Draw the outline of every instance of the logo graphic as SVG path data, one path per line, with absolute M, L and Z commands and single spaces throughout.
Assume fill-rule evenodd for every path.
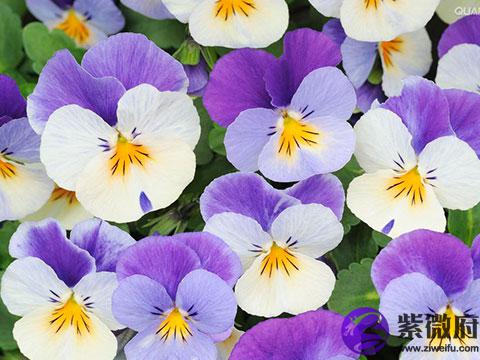
M 346 317 L 342 325 L 342 335 L 344 343 L 353 351 L 358 354 L 365 355 L 373 355 L 379 352 L 385 345 L 389 335 L 389 329 L 387 321 L 381 313 L 373 308 L 363 307 L 350 312 Z

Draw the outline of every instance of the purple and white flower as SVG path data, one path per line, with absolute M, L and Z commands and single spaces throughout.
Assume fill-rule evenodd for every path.
M 474 136 L 478 124 L 480 97 L 463 91 L 443 91 L 432 82 L 421 78 L 411 77 L 406 80 L 401 96 L 391 98 L 378 108 L 369 111 L 354 125 L 357 138 L 355 157 L 366 173 L 356 178 L 350 183 L 347 194 L 347 205 L 355 215 L 374 229 L 393 237 L 417 229 L 429 229 L 444 232 L 446 221 L 443 208 L 467 210 L 476 205 L 480 200 L 480 161 L 477 156 L 479 149 L 478 136 Z
M 471 250 L 453 235 L 424 230 L 418 230 L 403 235 L 391 241 L 379 254 L 372 265 L 372 280 L 380 296 L 380 311 L 387 319 L 391 335 L 402 335 L 399 320 L 404 314 L 422 316 L 423 322 L 418 325 L 422 331 L 408 344 L 414 346 L 443 346 L 447 351 L 437 353 L 438 359 L 449 359 L 456 358 L 450 350 L 455 346 L 478 346 L 478 339 L 456 336 L 456 318 L 478 317 L 480 313 L 480 302 L 478 294 L 480 290 L 480 283 L 478 279 L 478 263 L 473 264 Z M 440 316 L 449 319 L 450 327 L 446 332 L 427 333 L 427 319 L 432 320 Z M 403 352 L 400 358 L 408 360 L 425 359 L 425 354 L 420 352 Z M 476 359 L 475 353 L 466 352 L 461 355 L 466 359 Z
M 76 196 L 85 209 L 95 216 L 120 223 L 136 220 L 146 213 L 169 205 L 174 202 L 193 178 L 195 167 L 195 157 L 193 150 L 200 136 L 199 117 L 191 99 L 186 94 L 188 80 L 181 64 L 142 35 L 125 33 L 113 36 L 87 51 L 80 67 L 68 51 L 59 51 L 45 66 L 35 90 L 28 100 L 27 112 L 33 128 L 42 135 L 40 154 L 48 174 L 61 188 L 75 192 Z
M 206 223 L 204 231 L 214 234 L 227 243 L 238 255 L 242 262 L 244 272 L 236 284 L 235 293 L 239 306 L 248 313 L 255 315 L 269 317 L 277 316 L 284 312 L 298 314 L 305 311 L 317 309 L 327 302 L 335 285 L 335 276 L 332 271 L 324 262 L 316 260 L 340 244 L 343 234 L 343 228 L 338 219 L 342 217 L 344 196 L 342 186 L 338 179 L 332 175 L 316 176 L 301 182 L 284 191 L 275 190 L 260 175 L 235 173 L 217 178 L 206 189 L 200 200 L 201 211 Z
M 466 90 L 480 94 L 480 68 L 478 65 L 480 62 L 480 15 L 471 15 L 460 19 L 446 29 L 441 38 L 438 47 L 438 52 L 440 57 L 436 79 L 436 82 L 440 87 L 448 89 L 453 88 Z
M 351 351 L 345 344 L 342 338 L 342 325 L 344 317 L 336 313 L 324 310 L 317 310 L 304 313 L 288 319 L 283 318 L 271 319 L 262 322 L 246 332 L 240 339 L 234 349 L 230 358 L 232 360 L 271 360 L 314 359 L 349 360 L 358 359 L 358 355 Z
M 286 182 L 302 180 L 314 175 L 336 171 L 348 162 L 353 152 L 355 139 L 351 126 L 347 123 L 356 105 L 355 92 L 350 82 L 339 69 L 334 68 L 341 60 L 339 48 L 325 34 L 309 29 L 300 29 L 286 34 L 284 44 L 284 54 L 278 59 L 263 51 L 247 49 L 238 50 L 228 54 L 218 61 L 212 73 L 204 98 L 205 105 L 214 121 L 223 126 L 228 126 L 225 141 L 227 158 L 240 171 L 261 171 L 266 177 L 275 181 Z
M 125 26 L 125 20 L 121 12 L 116 6 L 114 0 L 27 0 L 26 3 L 29 10 L 34 16 L 40 20 L 50 29 L 60 29 L 77 43 L 77 45 L 82 47 L 87 48 L 115 33 L 119 32 Z
M 56 360 L 67 359 L 78 360 L 88 358 L 103 360 L 110 360 L 116 355 L 117 341 L 111 330 L 117 330 L 124 327 L 113 317 L 111 306 L 112 293 L 117 286 L 117 280 L 114 272 L 118 256 L 129 246 L 135 242 L 129 235 L 118 228 L 100 220 L 90 220 L 77 225 L 70 234 L 70 239 L 66 238 L 65 230 L 54 219 L 47 219 L 41 222 L 21 224 L 11 239 L 9 247 L 10 255 L 17 258 L 6 270 L 3 276 L 1 286 L 1 297 L 8 310 L 22 318 L 15 323 L 13 334 L 21 352 L 31 360 Z
M 40 162 L 39 148 L 40 144 L 40 137 L 32 130 L 26 117 L 26 102 L 19 90 L 14 80 L 4 75 L 0 75 L 0 221 L 9 220 L 18 220 L 36 211 L 46 203 L 53 189 L 54 184 L 48 177 L 43 166 Z
M 241 48 L 245 47 L 256 48 L 262 48 L 268 46 L 281 38 L 287 29 L 289 16 L 288 7 L 285 0 L 149 0 L 122 0 L 123 4 L 149 17 L 157 19 L 171 18 L 173 16 L 183 23 L 188 23 L 190 32 L 195 41 L 205 46 L 221 46 L 231 48 Z
M 196 358 L 208 360 L 217 360 L 217 350 L 214 342 L 226 340 L 232 331 L 236 312 L 236 304 L 232 288 L 240 274 L 241 268 L 240 260 L 225 243 L 213 235 L 206 233 L 185 233 L 168 237 L 154 236 L 141 240 L 124 253 L 117 266 L 119 285 L 113 296 L 113 312 L 119 321 L 139 333 L 125 346 L 126 357 L 133 359 L 153 359 Z

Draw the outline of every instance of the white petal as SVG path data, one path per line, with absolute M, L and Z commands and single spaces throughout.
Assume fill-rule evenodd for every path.
M 357 140 L 355 152 L 355 156 L 361 167 L 368 172 L 373 172 L 384 169 L 392 169 L 398 167 L 394 161 L 398 162 L 407 168 L 409 168 L 416 164 L 416 156 L 413 148 L 411 144 L 412 137 L 407 128 L 403 123 L 399 116 L 389 110 L 378 108 L 369 111 L 357 122 L 354 128 Z
M 432 62 L 432 44 L 426 29 L 423 28 L 417 31 L 401 35 L 390 42 L 384 43 L 380 43 L 379 50 L 384 72 L 383 75 L 382 87 L 386 95 L 390 97 L 400 95 L 403 84 L 402 80 L 409 76 L 415 75 L 422 76 L 428 73 Z
M 341 242 L 343 235 L 343 227 L 334 214 L 331 209 L 319 204 L 302 204 L 287 208 L 276 218 L 272 225 L 271 232 L 273 239 L 281 241 L 288 244 L 291 249 L 304 254 L 313 258 L 318 258 L 322 256 L 327 252 L 334 249 Z
M 56 332 L 57 328 L 50 324 L 52 313 L 52 307 L 42 307 L 30 313 L 15 323 L 13 331 L 13 335 L 18 344 L 20 351 L 27 357 L 32 360 L 83 360 L 87 359 L 104 360 L 110 360 L 114 358 L 117 348 L 117 342 L 115 337 L 111 331 L 93 314 L 89 314 L 90 319 L 89 324 L 90 332 L 79 336 L 73 326 L 64 327 L 60 332 Z
M 202 2 L 198 0 L 161 0 L 170 13 L 174 15 L 177 19 L 183 23 L 187 23 L 194 9 Z
M 309 1 L 313 7 L 323 15 L 327 17 L 334 17 L 339 18 L 340 16 L 340 10 L 343 0 L 309 0 Z
M 99 154 L 86 166 L 79 179 L 77 186 L 77 197 L 84 207 L 95 216 L 106 220 L 120 223 L 133 221 L 137 220 L 147 212 L 167 207 L 177 199 L 188 184 L 192 181 L 195 170 L 195 155 L 191 149 L 186 143 L 176 140 L 158 139 L 140 135 L 135 140 L 146 147 L 149 153 L 149 159 L 143 162 L 143 166 L 132 165 L 126 174 L 117 173 L 113 175 L 110 160 L 113 151 Z M 145 201 L 149 203 L 147 207 L 143 205 Z
M 117 136 L 115 132 L 105 121 L 93 112 L 82 108 L 76 105 L 68 105 L 57 110 L 50 116 L 43 133 L 40 151 L 41 159 L 46 168 L 48 174 L 60 187 L 74 191 L 75 187 L 80 175 L 89 161 L 103 151 L 99 137 L 111 143 L 115 141 Z
M 253 7 L 248 5 L 244 2 L 236 8 L 234 13 L 230 8 L 231 2 L 222 0 L 203 0 L 194 10 L 189 20 L 189 25 L 191 34 L 195 41 L 205 46 L 220 46 L 232 48 L 241 48 L 245 47 L 256 48 L 261 48 L 266 47 L 281 38 L 287 29 L 289 15 L 287 6 L 284 0 L 252 0 Z M 222 10 L 219 10 L 223 4 Z
M 341 10 L 341 21 L 347 35 L 352 38 L 363 41 L 381 41 L 390 40 L 401 34 L 409 32 L 415 31 L 425 26 L 427 22 L 431 19 L 440 0 L 421 0 L 423 1 L 411 0 L 394 1 L 372 0 L 363 1 L 355 0 L 344 0 Z
M 452 47 L 439 61 L 438 69 L 437 71 L 436 82 L 440 87 L 445 89 L 454 88 L 480 93 L 480 66 L 477 65 L 480 63 L 480 46 L 473 44 L 463 44 Z
M 213 215 L 206 223 L 204 230 L 221 238 L 241 259 L 244 269 L 250 267 L 255 258 L 257 251 L 271 241 L 270 235 L 263 231 L 262 227 L 254 220 L 246 216 L 229 212 Z
M 40 209 L 47 201 L 53 189 L 54 185 L 47 175 L 42 164 L 27 164 L 23 165 L 16 163 L 11 163 L 15 168 L 15 175 L 12 177 L 4 177 L 0 176 L 0 221 L 7 220 L 17 220 Z
M 115 273 L 107 272 L 98 272 L 94 273 L 89 273 L 81 279 L 73 289 L 76 301 L 80 304 L 87 304 L 91 303 L 90 307 L 90 311 L 104 323 L 110 330 L 116 330 L 124 328 L 115 318 L 112 312 L 112 295 L 118 284 Z
M 134 132 L 171 140 L 175 139 L 180 140 L 188 144 L 193 150 L 199 139 L 200 133 L 200 122 L 198 114 L 191 99 L 188 95 L 177 92 L 161 92 L 151 85 L 143 84 L 126 92 L 119 101 L 117 113 L 118 119 L 117 129 L 125 136 Z
M 423 202 L 419 202 L 417 196 L 415 205 L 412 205 L 411 196 L 405 196 L 408 190 L 404 189 L 402 193 L 395 198 L 402 188 L 388 189 L 398 174 L 389 170 L 369 174 L 365 174 L 354 179 L 350 184 L 347 193 L 347 204 L 352 213 L 375 230 L 383 232 L 392 237 L 396 237 L 404 233 L 418 229 L 428 229 L 441 232 L 445 230 L 446 222 L 444 211 L 438 200 L 431 186 L 427 185 L 423 196 Z
M 466 210 L 476 205 L 480 200 L 480 161 L 474 151 L 468 144 L 453 136 L 445 136 L 437 139 L 427 144 L 419 157 L 420 168 L 424 173 L 431 171 L 427 176 L 434 179 L 430 180 L 436 195 L 442 206 L 451 209 L 457 209 Z
M 68 298 L 71 293 L 70 289 L 58 278 L 53 269 L 37 258 L 27 257 L 15 261 L 7 268 L 2 278 L 1 287 L 1 296 L 4 303 L 9 311 L 16 315 L 22 316 L 42 306 L 47 306 L 52 303 L 50 298 L 56 298 L 55 293 L 61 299 Z
M 34 213 L 26 217 L 21 221 L 40 221 L 47 218 L 56 218 L 65 229 L 70 230 L 77 224 L 94 216 L 86 211 L 76 198 L 71 198 L 72 194 L 64 192 L 62 197 L 60 193 L 61 189 L 56 188 L 44 206 Z
M 244 332 L 236 329 L 237 328 L 233 328 L 231 333 L 229 337 L 225 340 L 216 344 L 216 345 L 218 352 L 217 360 L 228 360 L 232 351 L 234 347 L 237 343 Z
M 244 310 L 250 314 L 259 316 L 270 317 L 277 316 L 284 312 L 292 314 L 297 314 L 311 310 L 316 310 L 328 301 L 335 285 L 335 277 L 331 269 L 324 263 L 307 256 L 297 253 L 292 253 L 297 257 L 299 270 L 294 270 L 288 275 L 283 271 L 275 271 L 270 278 L 266 271 L 261 276 L 263 256 L 258 257 L 252 265 L 237 282 L 235 292 L 238 304 Z

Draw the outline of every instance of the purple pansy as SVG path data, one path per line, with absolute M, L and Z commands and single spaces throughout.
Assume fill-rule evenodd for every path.
M 32 359 L 81 359 L 87 357 L 98 359 L 112 359 L 116 353 L 117 343 L 112 331 L 124 327 L 114 319 L 111 308 L 111 300 L 112 294 L 117 285 L 116 275 L 113 271 L 118 257 L 129 246 L 136 242 L 128 234 L 116 227 L 97 219 L 87 221 L 76 226 L 71 233 L 71 240 L 67 239 L 65 231 L 56 220 L 48 219 L 38 223 L 28 222 L 21 224 L 11 239 L 9 247 L 10 256 L 17 258 L 6 270 L 2 278 L 1 297 L 10 313 L 23 317 L 15 324 L 13 335 L 24 355 Z M 42 349 L 41 357 L 37 349 Z
M 275 189 L 257 174 L 234 173 L 215 179 L 205 190 L 200 200 L 200 208 L 206 223 L 204 231 L 214 234 L 226 242 L 238 255 L 242 263 L 244 272 L 235 286 L 235 293 L 240 307 L 251 314 L 268 317 L 276 316 L 284 312 L 295 314 L 320 308 L 329 298 L 335 283 L 335 277 L 331 269 L 324 263 L 316 260 L 337 246 L 342 239 L 343 229 L 338 219 L 342 214 L 344 197 L 342 185 L 337 178 L 332 175 L 314 176 L 282 191 Z
M 40 162 L 39 150 L 40 138 L 31 128 L 26 116 L 26 102 L 14 80 L 7 76 L 0 74 L 0 221 L 9 220 L 18 220 L 36 211 L 46 203 L 53 189 L 54 184 L 47 176 L 43 167 Z
M 206 87 L 208 83 L 209 76 L 207 70 L 207 65 L 202 58 L 197 65 L 184 65 L 184 70 L 187 76 L 189 81 L 189 85 L 187 91 L 188 94 L 192 96 L 203 96 Z
M 338 46 L 323 33 L 308 29 L 300 29 L 285 34 L 283 55 L 278 59 L 263 51 L 246 49 L 234 51 L 220 59 L 213 71 L 204 96 L 204 103 L 213 120 L 223 126 L 228 126 L 225 139 L 228 160 L 241 171 L 261 171 L 266 177 L 278 182 L 286 182 L 302 180 L 313 175 L 332 172 L 341 168 L 351 157 L 355 141 L 351 126 L 346 122 L 351 116 L 356 104 L 356 97 L 352 85 L 339 69 L 334 68 L 341 60 Z
M 466 210 L 476 205 L 480 200 L 480 161 L 477 155 L 479 151 L 478 137 L 474 134 L 477 127 L 476 121 L 480 115 L 478 111 L 480 100 L 478 95 L 459 90 L 442 90 L 432 82 L 418 77 L 410 77 L 405 80 L 401 96 L 391 98 L 377 108 L 367 112 L 355 125 L 357 140 L 355 155 L 360 165 L 367 173 L 351 181 L 347 194 L 347 205 L 354 214 L 374 229 L 393 237 L 416 229 L 445 230 L 446 220 L 443 208 Z
M 341 329 L 344 317 L 338 314 L 324 310 L 305 312 L 290 319 L 272 319 L 262 322 L 246 332 L 235 346 L 230 359 L 235 360 L 273 360 L 304 360 L 317 359 L 322 360 L 326 359 L 349 360 L 357 359 L 358 355 L 351 351 L 344 343 L 341 334 Z
M 185 233 L 169 237 L 153 236 L 140 241 L 125 252 L 117 265 L 117 275 L 120 281 L 119 287 L 113 298 L 113 311 L 118 320 L 132 329 L 139 332 L 125 347 L 126 357 L 135 358 L 170 359 L 180 356 L 184 357 L 197 356 L 202 359 L 216 359 L 217 350 L 214 343 L 227 337 L 232 329 L 236 310 L 236 304 L 232 289 L 241 272 L 240 260 L 223 241 L 211 234 L 205 233 Z
M 119 32 L 125 26 L 125 20 L 121 12 L 116 6 L 114 0 L 27 0 L 26 3 L 29 10 L 34 16 L 40 20 L 50 29 L 59 29 L 63 31 L 74 40 L 78 46 L 87 48 L 115 33 Z
M 438 45 L 439 61 L 436 79 L 437 84 L 443 88 L 451 89 L 452 88 L 461 89 L 476 93 L 480 93 L 480 68 L 477 66 L 480 61 L 480 15 L 469 15 L 458 20 L 447 28 L 443 34 Z
M 434 346 L 461 345 L 478 345 L 478 340 L 464 337 L 460 339 L 454 327 L 460 317 L 467 318 L 480 316 L 480 303 L 478 295 L 480 288 L 480 281 L 474 278 L 474 266 L 469 248 L 457 238 L 451 235 L 425 230 L 417 230 L 403 235 L 392 241 L 382 250 L 375 260 L 372 266 L 372 279 L 380 295 L 380 312 L 386 317 L 392 335 L 401 335 L 401 328 L 398 319 L 405 314 L 413 314 L 422 317 L 423 321 L 419 326 L 420 332 L 411 340 L 410 345 L 430 345 Z M 426 324 L 428 320 L 439 316 L 447 317 L 451 325 L 451 330 L 428 337 Z M 402 358 L 411 359 L 422 359 L 421 354 L 412 352 L 404 352 Z M 440 354 L 442 359 L 450 359 L 451 354 L 448 350 Z

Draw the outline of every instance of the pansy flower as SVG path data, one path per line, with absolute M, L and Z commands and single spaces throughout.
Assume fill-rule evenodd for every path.
M 192 101 L 185 93 L 188 81 L 180 63 L 167 54 L 142 35 L 121 34 L 112 37 L 90 49 L 85 55 L 80 67 L 66 50 L 58 53 L 48 63 L 42 72 L 37 87 L 28 100 L 28 110 L 31 124 L 38 132 L 42 132 L 41 157 L 49 175 L 61 188 L 75 192 L 76 197 L 88 212 L 103 219 L 121 223 L 136 220 L 146 213 L 169 205 L 176 200 L 186 186 L 193 178 L 195 167 L 195 156 L 193 151 L 200 134 L 199 118 Z
M 206 189 L 200 200 L 201 211 L 206 223 L 204 231 L 214 234 L 227 243 L 238 255 L 242 261 L 244 273 L 236 283 L 235 293 L 239 306 L 248 313 L 255 315 L 269 317 L 277 316 L 284 312 L 295 314 L 321 307 L 329 299 L 335 283 L 335 277 L 332 271 L 324 262 L 316 260 L 340 244 L 343 234 L 343 228 L 335 214 L 341 215 L 343 206 L 336 202 L 343 202 L 343 190 L 338 180 L 332 175 L 315 177 L 299 183 L 284 192 L 274 189 L 262 178 L 255 174 L 236 173 L 221 177 L 213 181 Z
M 478 264 L 473 264 L 470 249 L 457 238 L 451 235 L 425 230 L 416 230 L 392 240 L 379 254 L 372 265 L 372 280 L 380 296 L 380 311 L 388 322 L 391 335 L 409 336 L 402 332 L 402 325 L 399 319 L 406 314 L 415 316 L 423 321 L 418 325 L 419 333 L 408 343 L 412 346 L 443 346 L 446 351 L 436 353 L 437 359 L 452 359 L 451 346 L 479 346 L 478 339 L 466 336 L 459 327 L 462 322 L 466 325 L 480 315 L 480 280 L 478 280 Z M 403 351 L 401 359 L 425 359 L 424 353 Z M 427 323 L 434 323 L 444 324 L 443 331 L 431 331 L 435 326 L 428 327 Z M 464 352 L 464 359 L 475 359 L 477 355 Z
M 478 65 L 480 62 L 480 15 L 470 15 L 457 21 L 446 29 L 441 38 L 438 47 L 438 52 L 440 58 L 437 71 L 436 82 L 441 88 L 454 88 L 466 90 L 480 94 L 480 68 Z
M 425 28 L 423 28 L 411 33 L 402 34 L 389 41 L 371 42 L 366 42 L 360 41 L 347 37 L 342 41 L 341 48 L 343 66 L 347 75 L 356 89 L 360 88 L 367 83 L 367 81 L 375 66 L 380 62 L 383 73 L 382 78 L 382 88 L 387 96 L 393 96 L 401 94 L 402 80 L 411 75 L 423 76 L 429 71 L 432 61 L 432 57 L 431 50 L 432 46 L 431 41 Z M 339 20 L 334 19 L 329 21 L 331 23 L 335 22 L 339 25 L 334 26 L 326 24 L 327 29 L 338 29 L 343 32 Z
M 350 183 L 347 196 L 347 205 L 355 215 L 374 229 L 393 237 L 412 230 L 424 228 L 444 232 L 446 221 L 443 208 L 466 210 L 476 205 L 480 200 L 480 161 L 477 156 L 478 146 L 478 137 L 474 136 L 476 127 L 475 122 L 478 117 L 472 117 L 480 99 L 472 99 L 467 92 L 445 93 L 432 82 L 424 79 L 411 77 L 406 80 L 401 96 L 391 98 L 380 107 L 369 111 L 355 125 L 357 140 L 355 155 L 360 165 L 367 173 L 356 178 Z
M 124 328 L 114 318 L 111 308 L 112 293 L 117 286 L 116 276 L 114 272 L 118 256 L 129 246 L 135 242 L 129 235 L 118 228 L 96 219 L 81 223 L 71 231 L 70 240 L 66 238 L 65 231 L 54 219 L 48 219 L 38 223 L 22 223 L 11 238 L 9 249 L 10 255 L 17 259 L 5 270 L 1 285 L 1 297 L 8 310 L 21 318 L 14 324 L 13 335 L 21 352 L 31 360 L 62 360 L 67 359 L 78 360 L 88 358 L 102 360 L 112 360 L 116 353 L 117 343 L 114 334 L 110 331 Z
M 313 359 L 350 360 L 357 359 L 358 355 L 349 349 L 345 344 L 342 338 L 342 325 L 344 317 L 336 313 L 324 310 L 317 310 L 304 313 L 291 318 L 270 319 L 262 322 L 249 330 L 242 336 L 232 352 L 230 360 L 268 360 L 272 359 L 281 360 L 306 360 Z
M 26 117 L 26 101 L 22 96 L 14 80 L 4 75 L 0 75 L 0 222 L 6 220 L 18 220 L 42 207 L 48 199 L 53 188 L 53 183 L 47 176 L 44 168 L 40 161 L 39 151 L 40 137 L 32 130 Z
M 368 42 L 389 41 L 402 34 L 409 33 L 420 29 L 425 26 L 433 16 L 440 0 L 424 0 L 420 1 L 412 0 L 405 0 L 401 1 L 391 0 L 309 0 L 312 5 L 321 13 L 326 16 L 340 18 L 343 26 L 348 36 L 353 39 Z
M 159 19 L 171 18 L 171 14 L 180 21 L 189 24 L 189 31 L 194 40 L 203 46 L 221 46 L 231 48 L 241 48 L 245 47 L 256 48 L 266 47 L 281 38 L 287 29 L 289 16 L 288 7 L 285 0 L 135 0 L 122 0 L 124 4 L 149 17 Z
M 241 267 L 239 259 L 226 244 L 216 237 L 207 233 L 185 233 L 168 237 L 154 236 L 141 240 L 123 254 L 117 266 L 117 273 L 120 283 L 113 297 L 113 310 L 117 320 L 139 333 L 125 346 L 126 357 L 132 359 L 155 359 L 196 358 L 210 360 L 216 360 L 217 352 L 215 342 L 225 340 L 232 332 L 236 310 L 236 305 L 232 287 L 240 275 Z
M 110 35 L 117 33 L 125 26 L 125 20 L 121 12 L 116 6 L 113 0 L 26 0 L 27 7 L 32 14 L 46 25 L 50 29 L 57 29 L 61 30 L 70 37 L 81 47 L 87 48 L 99 41 L 105 39 Z
M 351 157 L 354 146 L 354 134 L 350 125 L 346 122 L 351 116 L 356 104 L 355 90 L 342 72 L 334 67 L 340 62 L 340 52 L 335 43 L 322 33 L 307 29 L 300 29 L 285 35 L 284 54 L 278 59 L 263 51 L 246 49 L 235 51 L 221 58 L 215 66 L 204 96 L 204 103 L 212 118 L 222 126 L 228 126 L 225 141 L 227 158 L 240 171 L 261 171 L 266 177 L 275 181 L 286 182 L 302 180 L 316 174 L 328 173 L 339 169 L 345 165 Z

